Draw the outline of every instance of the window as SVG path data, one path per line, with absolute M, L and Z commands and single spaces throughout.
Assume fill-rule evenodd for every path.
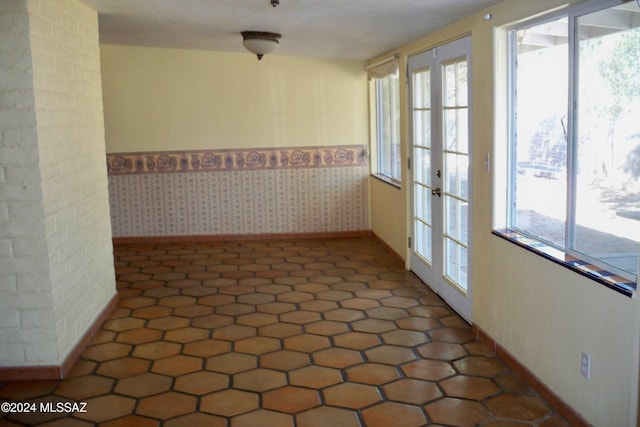
M 538 20 L 510 31 L 510 130 L 508 228 L 571 257 L 601 268 L 614 275 L 637 282 L 640 233 L 640 71 L 640 8 L 636 2 L 608 1 L 579 6 L 560 16 Z
M 401 166 L 400 147 L 399 124 L 399 77 L 396 65 L 395 71 L 383 77 L 376 78 L 375 82 L 376 98 L 377 157 L 378 161 L 377 168 L 377 173 L 388 179 L 394 183 L 399 183 L 401 179 Z

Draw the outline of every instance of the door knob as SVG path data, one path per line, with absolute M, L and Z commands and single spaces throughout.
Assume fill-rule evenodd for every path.
M 440 197 L 441 197 L 441 188 L 439 187 L 437 187 L 433 189 L 432 188 L 431 193 L 432 195 L 436 195 Z

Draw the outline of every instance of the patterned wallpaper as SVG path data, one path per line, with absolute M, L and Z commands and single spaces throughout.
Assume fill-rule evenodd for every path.
M 325 147 L 272 149 L 220 150 L 143 153 L 114 153 L 107 156 L 113 236 L 118 237 L 214 235 L 237 235 L 357 231 L 368 230 L 368 165 L 363 146 Z

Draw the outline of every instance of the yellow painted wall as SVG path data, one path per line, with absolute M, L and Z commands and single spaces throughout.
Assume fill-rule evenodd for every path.
M 107 152 L 163 151 L 210 148 L 256 148 L 368 144 L 367 80 L 362 62 L 267 55 L 260 62 L 252 54 L 102 45 L 101 50 Z
M 640 324 L 640 306 L 637 298 L 631 299 L 492 235 L 491 231 L 495 218 L 504 216 L 505 204 L 506 94 L 505 27 L 567 3 L 557 0 L 509 0 L 396 50 L 401 55 L 401 65 L 406 57 L 468 34 L 472 34 L 473 132 L 472 195 L 473 199 L 472 246 L 473 321 L 525 365 L 549 387 L 594 426 L 634 427 L 637 421 Z M 404 222 L 409 233 L 408 191 L 401 192 L 405 200 L 389 199 L 391 191 L 383 185 L 371 182 L 371 224 L 383 231 L 385 224 Z M 402 94 L 401 104 L 403 153 L 409 152 L 406 92 Z M 579 374 L 581 351 L 590 352 L 592 377 L 589 381 Z M 406 253 L 406 235 L 389 237 L 381 231 L 380 236 L 391 246 Z M 485 153 L 490 153 L 493 160 L 491 172 L 486 172 L 483 165 Z M 401 72 L 401 88 L 405 91 L 404 72 Z M 492 20 L 483 19 L 484 14 L 491 12 Z M 405 178 L 403 187 L 410 185 Z

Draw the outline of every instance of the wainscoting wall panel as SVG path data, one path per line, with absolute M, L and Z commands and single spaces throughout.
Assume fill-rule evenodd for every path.
M 113 237 L 232 235 L 339 232 L 368 230 L 368 168 L 363 146 L 242 150 L 219 150 L 203 152 L 115 153 L 107 155 Z

